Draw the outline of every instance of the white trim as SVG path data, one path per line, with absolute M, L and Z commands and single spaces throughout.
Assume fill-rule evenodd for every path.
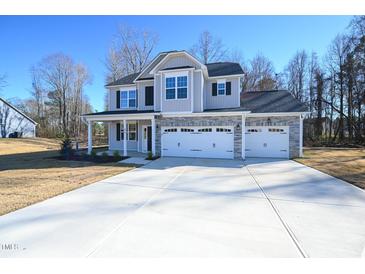
M 207 69 L 205 65 L 200 62 L 200 61 L 190 54 L 188 52 L 184 51 L 179 51 L 177 52 L 171 52 L 167 53 L 165 57 L 161 59 L 159 63 L 156 64 L 154 68 L 150 71 L 150 74 L 154 74 L 156 72 L 156 68 L 166 60 L 167 58 L 168 57 L 172 55 L 185 55 L 189 58 L 195 62 L 197 62 L 202 68 Z
M 160 114 L 158 113 L 153 113 L 149 114 L 143 113 L 145 114 L 133 113 L 129 114 L 118 114 L 98 115 L 93 115 L 81 116 L 87 121 L 117 121 L 125 119 L 126 120 L 148 120 L 153 118 L 154 116 Z
M 154 81 L 154 77 L 153 79 L 147 79 L 139 80 L 135 80 L 136 84 L 140 82 L 149 82 Z
M 141 148 L 140 152 L 145 153 L 149 152 L 148 151 L 148 127 L 152 126 L 150 125 L 142 125 L 141 130 Z M 144 138 L 144 132 L 146 128 L 146 139 L 145 141 Z M 144 151 L 144 147 L 145 145 L 146 149 Z M 146 144 L 145 142 L 146 141 Z
M 152 155 L 155 155 L 156 153 L 156 123 L 154 118 L 152 119 L 151 120 L 151 127 L 152 133 L 151 131 L 152 139 Z
M 240 116 L 250 112 L 244 111 L 237 111 L 233 112 L 203 112 L 199 113 L 183 112 L 163 112 L 161 113 L 162 117 L 200 117 L 219 116 Z
M 241 135 L 242 133 L 241 142 L 241 155 L 242 159 L 245 159 L 245 145 L 246 141 L 245 134 L 246 120 L 245 122 L 246 116 L 244 115 L 242 115 L 242 124 Z
M 127 121 L 125 118 L 123 121 L 123 156 L 127 156 Z
M 194 112 L 194 92 L 193 94 L 194 88 L 194 71 L 192 71 L 190 72 L 191 76 L 191 80 L 190 85 L 191 86 L 190 90 L 191 106 L 191 112 Z M 188 92 L 186 93 L 189 93 L 189 89 Z
M 204 79 L 203 72 L 204 71 L 200 70 L 201 74 L 201 110 L 199 111 L 203 112 L 204 110 Z
M 164 93 L 164 101 L 168 102 L 178 100 L 189 100 L 189 82 L 190 84 L 189 77 L 189 73 L 187 72 L 185 73 L 168 73 L 164 74 L 164 77 L 163 77 L 165 81 L 164 80 L 165 85 L 163 89 L 161 87 L 161 97 Z M 187 77 L 187 83 L 186 87 L 187 89 L 187 97 L 185 98 L 178 98 L 178 93 L 177 91 L 178 87 L 177 78 L 179 77 Z M 166 90 L 166 79 L 169 78 L 175 78 L 175 98 L 173 99 L 167 99 L 166 96 L 167 95 Z
M 225 79 L 221 79 L 217 80 L 217 96 L 226 96 L 226 79 L 224 78 Z M 223 94 L 219 94 L 219 89 L 218 85 L 220 84 L 224 84 L 224 92 Z
M 300 122 L 299 133 L 299 157 L 303 157 L 303 119 L 302 115 L 299 115 Z
M 88 151 L 87 149 L 89 155 L 90 153 L 91 155 L 92 147 L 92 121 L 88 121 Z
M 238 106 L 242 105 L 241 104 L 241 92 L 242 90 L 240 85 L 241 83 L 241 77 L 238 77 Z M 231 95 L 232 93 L 232 85 L 231 87 Z
M 194 66 L 193 68 L 180 68 L 172 69 L 164 70 L 164 69 L 157 71 L 160 73 L 178 73 L 182 71 L 193 71 L 195 70 Z
M 132 90 L 130 89 L 126 89 L 124 90 L 120 90 L 120 108 L 118 109 L 125 109 L 123 110 L 130 109 L 137 109 L 138 104 L 137 99 L 138 101 L 137 89 Z M 129 93 L 131 92 L 134 91 L 135 93 L 135 105 L 134 107 L 130 107 L 129 103 L 130 97 Z M 122 104 L 122 92 L 127 92 L 127 97 L 128 107 L 123 107 Z
M 243 77 L 245 75 L 243 74 L 237 74 L 233 75 L 226 75 L 216 76 L 208 77 L 208 80 L 222 78 L 231 78 L 231 77 L 233 78 L 239 76 L 239 77 Z
M 135 81 L 147 70 L 160 55 L 164 54 L 168 55 L 164 52 L 161 52 L 153 59 L 152 60 L 140 73 L 136 78 L 134 81 Z M 162 61 L 164 59 L 163 57 Z
M 160 110 L 162 111 L 163 93 L 163 79 L 164 77 L 162 73 L 158 75 L 160 75 L 160 92 L 159 90 L 160 94 Z
M 110 89 L 122 87 L 132 87 L 132 86 L 136 87 L 136 84 L 123 84 L 121 85 L 116 85 L 108 86 L 104 86 L 108 89 Z
M 259 117 L 276 116 L 297 116 L 299 115 L 309 113 L 307 112 L 281 112 L 277 113 L 251 113 L 247 114 L 247 117 Z

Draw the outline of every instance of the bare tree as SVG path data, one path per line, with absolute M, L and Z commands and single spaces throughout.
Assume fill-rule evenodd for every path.
M 228 51 L 223 44 L 221 39 L 213 36 L 209 31 L 203 31 L 200 35 L 197 43 L 193 45 L 190 51 L 193 55 L 200 59 L 204 64 L 221 61 L 226 57 Z
M 345 35 L 337 35 L 331 44 L 327 55 L 327 59 L 330 66 L 332 70 L 336 72 L 335 77 L 336 89 L 338 93 L 339 109 L 340 112 L 338 128 L 339 132 L 339 138 L 341 142 L 344 138 L 344 111 L 345 81 L 345 73 L 344 66 L 347 55 L 350 48 L 349 38 Z
M 250 61 L 246 73 L 243 91 L 255 91 L 272 90 L 278 88 L 278 84 L 276 80 L 279 79 L 275 73 L 274 67 L 272 63 L 269 59 L 262 55 L 258 54 Z
M 288 89 L 295 98 L 302 102 L 305 102 L 307 97 L 305 94 L 305 86 L 307 82 L 306 79 L 307 75 L 308 57 L 306 52 L 303 50 L 297 52 L 289 62 L 286 68 L 287 81 Z
M 151 55 L 158 41 L 158 36 L 156 33 L 144 30 L 140 30 L 124 25 L 120 25 L 108 53 L 105 64 L 106 64 L 107 71 L 106 82 L 112 82 L 126 75 L 139 72 L 146 66 L 151 59 Z
M 323 133 L 322 131 L 323 129 L 323 122 L 322 118 L 323 110 L 323 101 L 324 81 L 324 77 L 322 71 L 318 68 L 315 73 L 316 87 L 316 103 L 315 103 L 317 115 L 316 120 L 315 127 L 316 135 L 317 137 L 321 137 Z
M 70 57 L 63 54 L 54 54 L 45 58 L 35 66 L 32 67 L 31 72 L 33 82 L 32 87 L 32 96 L 37 108 L 35 120 L 45 127 L 55 127 L 65 136 L 79 137 L 82 127 L 80 120 L 81 114 L 90 110 L 90 105 L 86 97 L 83 92 L 84 86 L 92 81 L 90 75 L 86 67 L 81 64 L 75 64 Z
M 308 62 L 308 87 L 309 91 L 308 98 L 308 102 L 310 114 L 311 119 L 313 114 L 314 108 L 314 104 L 315 96 L 314 98 L 315 80 L 316 72 L 318 71 L 319 67 L 317 54 L 314 52 L 313 51 Z
M 1 75 L 0 73 L 0 91 L 7 85 L 6 76 L 5 74 Z

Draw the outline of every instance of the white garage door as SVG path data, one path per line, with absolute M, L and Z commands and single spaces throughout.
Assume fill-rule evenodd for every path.
M 162 156 L 192 157 L 211 158 L 223 158 L 234 159 L 233 149 L 234 141 L 233 127 L 216 127 L 208 126 L 206 127 L 162 127 L 162 138 L 161 142 L 162 148 Z
M 246 157 L 261 157 L 284 158 L 289 158 L 289 126 L 247 126 L 245 136 L 246 139 L 245 144 Z

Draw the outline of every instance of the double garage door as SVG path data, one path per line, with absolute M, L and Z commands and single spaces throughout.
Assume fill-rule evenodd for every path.
M 224 127 L 208 126 L 206 127 L 162 127 L 162 136 L 161 140 L 162 152 L 162 156 L 192 157 L 211 158 L 217 158 L 234 159 L 234 127 Z M 289 126 L 246 126 L 245 135 L 245 157 L 252 157 L 287 158 L 289 158 Z
M 220 127 L 209 126 L 205 127 L 162 127 L 162 135 L 161 139 L 162 151 L 162 156 L 194 157 L 209 158 L 220 158 L 233 159 L 234 155 L 234 141 L 233 127 Z

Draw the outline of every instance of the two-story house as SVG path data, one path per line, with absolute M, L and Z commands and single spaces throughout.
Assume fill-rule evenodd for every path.
M 107 122 L 109 133 L 109 150 L 120 150 L 122 155 L 127 156 L 129 151 L 147 152 L 151 151 L 154 155 L 167 156 L 212 158 L 243 159 L 247 157 L 268 157 L 291 158 L 300 156 L 302 149 L 302 119 L 307 109 L 286 91 L 248 92 L 241 92 L 241 82 L 245 74 L 238 63 L 223 62 L 204 64 L 185 51 L 171 51 L 158 54 L 142 72 L 129 75 L 107 85 L 108 90 L 109 110 L 107 111 L 82 115 L 89 125 L 88 151 L 91 152 L 92 146 L 91 130 L 93 122 Z

